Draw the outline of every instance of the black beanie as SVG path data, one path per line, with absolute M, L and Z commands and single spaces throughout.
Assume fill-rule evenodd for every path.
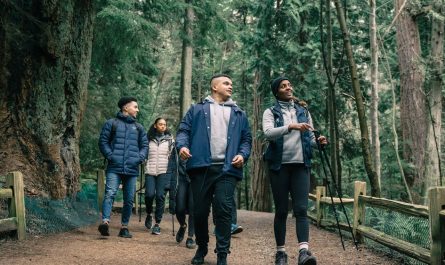
M 122 109 L 122 107 L 126 105 L 126 104 L 135 101 L 133 102 L 137 102 L 137 99 L 133 97 L 126 96 L 121 98 L 120 99 L 118 102 L 118 106 L 121 111 Z
M 271 82 L 271 89 L 272 93 L 276 98 L 277 93 L 279 89 L 280 83 L 285 80 L 289 80 L 288 78 L 284 77 L 279 77 L 275 79 Z

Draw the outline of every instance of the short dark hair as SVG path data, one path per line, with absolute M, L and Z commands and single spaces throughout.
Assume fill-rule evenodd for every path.
M 216 74 L 212 76 L 210 80 L 210 84 L 212 83 L 213 79 L 215 79 L 221 77 L 226 77 L 230 79 L 232 79 L 229 75 L 225 74 Z
M 121 111 L 123 107 L 124 106 L 129 103 L 135 101 L 133 102 L 137 102 L 137 99 L 134 97 L 129 96 L 125 96 L 121 98 L 120 99 L 118 102 L 118 106 Z

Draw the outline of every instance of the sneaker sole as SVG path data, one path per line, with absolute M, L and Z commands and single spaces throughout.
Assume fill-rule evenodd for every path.
M 193 260 L 192 259 L 191 264 L 196 265 L 204 264 L 204 260 L 202 261 L 197 261 Z
M 315 258 L 311 259 L 310 259 L 303 263 L 301 264 L 304 265 L 316 265 L 317 263 Z
M 99 224 L 98 230 L 102 236 L 110 236 L 109 232 L 109 228 L 108 225 L 101 224 L 100 226 Z
M 237 227 L 233 232 L 232 230 L 231 234 L 234 235 L 242 232 L 243 230 L 243 228 L 242 227 Z
M 126 238 L 132 238 L 132 235 L 125 236 L 123 235 L 118 235 L 119 237 Z

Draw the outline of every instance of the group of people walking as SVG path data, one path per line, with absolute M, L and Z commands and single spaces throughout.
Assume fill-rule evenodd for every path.
M 133 237 L 127 228 L 132 210 L 139 165 L 145 163 L 145 200 L 147 215 L 144 226 L 156 235 L 161 233 L 160 225 L 165 207 L 166 192 L 169 191 L 169 212 L 175 214 L 180 225 L 176 238 L 177 243 L 182 242 L 188 227 L 186 244 L 188 248 L 198 247 L 190 264 L 203 264 L 208 251 L 209 235 L 208 217 L 211 209 L 215 228 L 213 232 L 216 238 L 217 265 L 227 265 L 227 257 L 230 252 L 231 235 L 242 231 L 236 220 L 235 189 L 237 182 L 243 178 L 243 168 L 250 156 L 252 140 L 248 119 L 246 115 L 231 98 L 233 90 L 231 77 L 222 73 L 212 77 L 210 81 L 210 95 L 200 102 L 191 106 L 180 123 L 175 140 L 167 128 L 167 121 L 163 118 L 157 118 L 146 134 L 142 125 L 136 122 L 138 110 L 137 98 L 123 96 L 118 103 L 119 111 L 116 118 L 108 120 L 103 126 L 99 140 L 100 150 L 107 160 L 105 196 L 102 211 L 102 221 L 98 229 L 101 235 L 109 236 L 109 224 L 112 205 L 120 184 L 123 186 L 123 206 L 119 236 L 126 238 Z M 270 180 L 275 207 L 274 229 L 276 244 L 275 264 L 288 264 L 285 246 L 286 224 L 288 213 L 288 196 L 291 195 L 293 212 L 296 217 L 296 226 L 298 242 L 298 265 L 315 265 L 316 260 L 309 250 L 309 226 L 307 218 L 311 149 L 316 141 L 311 117 L 304 102 L 294 99 L 292 85 L 286 77 L 279 77 L 271 82 L 271 91 L 278 101 L 263 113 L 263 131 L 270 144 L 263 158 L 268 164 Z M 320 136 L 317 140 L 322 144 L 327 144 L 326 137 Z M 153 217 L 153 200 L 156 206 Z M 185 217 L 189 214 L 187 223 Z

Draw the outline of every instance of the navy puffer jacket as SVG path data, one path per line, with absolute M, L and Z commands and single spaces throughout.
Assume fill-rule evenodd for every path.
M 124 116 L 122 112 L 118 112 L 116 118 L 108 120 L 103 127 L 99 139 L 99 147 L 101 152 L 108 161 L 107 169 L 107 173 L 112 173 L 136 176 L 139 174 L 138 166 L 147 158 L 148 152 L 148 142 L 146 133 L 142 125 L 136 123 L 136 119 L 130 116 Z M 115 125 L 115 132 L 112 133 L 113 122 Z

